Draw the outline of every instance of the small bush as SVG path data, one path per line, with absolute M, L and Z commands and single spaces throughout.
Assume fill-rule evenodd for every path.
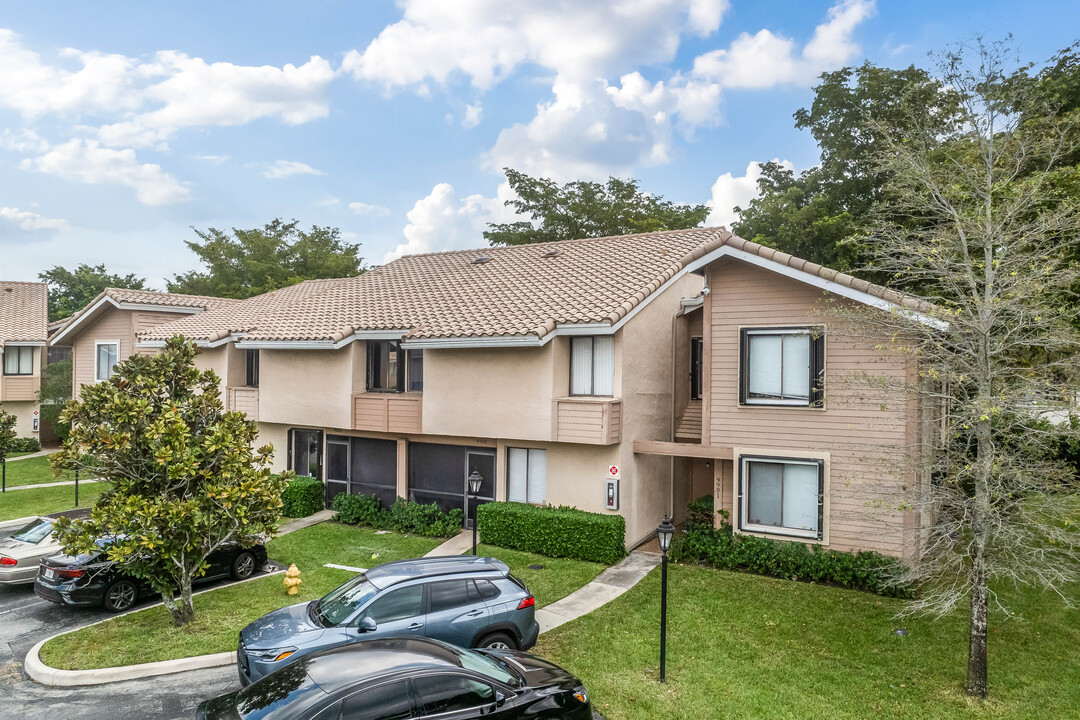
M 341 493 L 334 498 L 330 507 L 338 513 L 335 519 L 345 524 L 355 524 L 378 529 L 392 529 L 400 532 L 432 537 L 448 538 L 461 531 L 464 520 L 463 511 L 457 508 L 445 513 L 435 503 L 427 504 L 410 502 L 399 496 L 389 510 L 383 509 L 379 496 Z
M 28 437 L 14 438 L 11 442 L 9 452 L 16 453 L 33 453 L 41 450 L 39 439 Z
M 675 561 L 700 563 L 727 570 L 750 572 L 768 576 L 819 583 L 827 583 L 893 597 L 911 597 L 911 587 L 891 582 L 904 568 L 898 559 L 871 551 L 852 553 L 830 550 L 796 541 L 783 541 L 750 535 L 735 534 L 726 513 L 721 511 L 722 525 L 717 529 L 699 524 L 685 523 L 686 532 L 677 537 L 670 554 Z
M 325 492 L 323 483 L 317 478 L 302 476 L 297 476 L 288 482 L 282 494 L 283 508 L 281 513 L 287 517 L 296 518 L 305 517 L 324 509 Z
M 714 508 L 714 495 L 706 495 L 687 504 L 687 514 L 684 524 L 684 528 L 699 527 L 712 528 L 714 525 L 714 519 L 716 512 Z
M 610 565 L 625 557 L 625 519 L 621 516 L 588 512 L 568 507 L 540 507 L 514 502 L 492 502 L 481 505 L 477 510 L 478 533 L 482 542 L 502 547 L 536 553 L 556 558 L 568 558 L 597 562 Z

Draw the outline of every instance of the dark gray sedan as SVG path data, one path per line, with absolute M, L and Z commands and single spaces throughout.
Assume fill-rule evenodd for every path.
M 306 654 L 367 639 L 387 637 L 429 637 L 464 647 L 529 650 L 535 643 L 540 629 L 535 620 L 535 600 L 523 582 L 512 576 L 506 564 L 494 558 L 465 556 L 414 559 L 383 564 L 353 578 L 319 600 L 293 605 L 270 613 L 248 625 L 240 633 L 237 657 L 239 676 L 244 686 Z

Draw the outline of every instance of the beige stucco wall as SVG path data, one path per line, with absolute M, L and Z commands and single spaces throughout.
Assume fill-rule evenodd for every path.
M 261 350 L 260 359 L 259 417 L 262 422 L 326 428 L 347 429 L 351 427 L 351 396 L 354 379 L 354 358 L 362 357 L 353 343 L 339 350 Z
M 917 425 L 914 407 L 901 393 L 852 382 L 854 374 L 864 372 L 897 380 L 913 377 L 914 365 L 892 352 L 875 349 L 873 341 L 842 334 L 840 319 L 819 313 L 822 290 L 735 260 L 721 260 L 708 268 L 710 293 L 705 308 L 708 323 L 709 411 L 704 422 L 712 445 L 771 449 L 782 456 L 809 457 L 814 453 L 829 452 L 831 459 L 828 482 L 831 487 L 826 532 L 831 548 L 842 550 L 871 549 L 895 555 L 904 554 L 906 536 L 913 531 L 913 516 L 899 511 L 867 509 L 875 498 L 893 497 L 914 477 L 905 469 L 904 454 L 915 445 Z M 739 406 L 738 397 L 740 327 L 793 326 L 826 325 L 826 408 Z M 716 504 L 730 510 L 738 467 L 728 463 L 717 466 L 717 485 L 729 484 Z
M 0 402 L 4 411 L 16 417 L 15 431 L 18 437 L 39 438 L 39 431 L 33 431 L 33 420 L 38 409 L 37 394 L 40 388 L 42 370 L 47 354 L 47 347 L 34 347 L 33 372 L 29 375 L 0 376 Z

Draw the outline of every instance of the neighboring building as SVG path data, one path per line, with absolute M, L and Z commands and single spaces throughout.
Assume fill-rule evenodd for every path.
M 5 411 L 17 417 L 16 432 L 19 437 L 40 438 L 40 419 L 38 397 L 48 338 L 47 322 L 47 287 L 44 283 L 0 281 L 0 394 L 0 403 Z
M 73 394 L 77 398 L 82 385 L 95 383 L 112 375 L 115 364 L 137 352 L 147 352 L 137 348 L 135 342 L 136 334 L 164 323 L 239 301 L 226 299 L 138 290 L 107 288 L 84 308 L 69 318 L 58 328 L 52 331 L 50 345 L 56 347 L 70 347 L 73 361 Z
M 221 375 L 226 406 L 258 421 L 262 438 L 276 446 L 275 467 L 325 479 L 328 503 L 340 491 L 466 507 L 467 478 L 475 470 L 484 478 L 480 499 L 564 505 L 625 516 L 630 547 L 650 537 L 665 513 L 681 520 L 688 500 L 712 493 L 716 509 L 728 511 L 737 530 L 845 549 L 871 548 L 900 556 L 917 528 L 917 515 L 890 510 L 868 519 L 860 514 L 866 493 L 892 494 L 914 479 L 897 459 L 917 443 L 917 410 L 904 398 L 843 387 L 849 369 L 910 378 L 911 363 L 840 331 L 840 323 L 817 312 L 823 297 L 916 313 L 925 309 L 897 293 L 739 239 L 720 227 L 409 256 L 349 279 L 312 281 L 138 330 L 135 348 L 151 353 L 176 333 L 195 340 L 203 349 L 198 362 Z M 85 333 L 87 346 L 104 338 L 98 329 Z

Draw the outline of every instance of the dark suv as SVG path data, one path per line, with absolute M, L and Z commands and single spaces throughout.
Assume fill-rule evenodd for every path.
M 61 554 L 45 558 L 40 563 L 34 588 L 37 595 L 51 602 L 71 606 L 99 606 L 113 612 L 121 612 L 131 608 L 140 598 L 155 594 L 146 582 L 126 575 L 111 561 L 107 560 L 108 538 L 97 541 L 97 551 L 71 556 Z M 209 566 L 204 575 L 195 582 L 202 582 L 224 577 L 230 577 L 240 580 L 249 578 L 268 561 L 265 546 L 260 542 L 248 547 L 228 542 L 208 557 Z
M 393 636 L 430 637 L 464 647 L 528 650 L 535 644 L 540 629 L 534 618 L 535 600 L 525 585 L 510 574 L 508 566 L 495 558 L 467 557 L 423 558 L 387 563 L 360 574 L 318 600 L 286 607 L 268 614 L 248 625 L 240 633 L 237 656 L 239 678 L 244 686 L 306 654 L 367 639 Z

